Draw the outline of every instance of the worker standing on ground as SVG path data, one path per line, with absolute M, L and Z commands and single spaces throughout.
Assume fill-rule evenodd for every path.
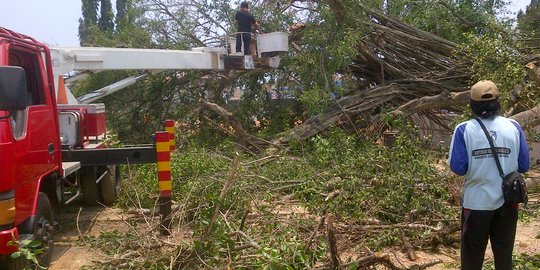
M 517 205 L 510 205 L 504 202 L 502 190 L 502 180 L 494 159 L 489 142 L 479 122 L 475 119 L 471 119 L 456 126 L 451 143 L 448 162 L 453 172 L 466 177 L 463 188 L 461 224 L 461 270 L 481 270 L 483 264 L 487 243 L 489 238 L 493 252 L 496 270 L 512 270 L 512 255 L 515 237 L 518 214 Z M 494 142 L 496 148 L 502 150 L 498 155 L 504 172 L 517 171 L 521 173 L 528 171 L 530 165 L 528 147 L 521 127 L 516 121 L 497 115 L 500 109 L 499 94 L 497 87 L 493 82 L 484 80 L 473 85 L 470 91 L 470 106 L 473 112 L 486 127 Z
M 252 25 L 258 28 L 259 25 L 255 19 L 255 18 L 249 11 L 249 7 L 248 3 L 244 1 L 240 6 L 240 10 L 236 12 L 235 19 L 237 23 L 238 31 L 236 38 L 236 52 L 241 52 L 242 44 L 243 41 L 244 47 L 244 55 L 250 55 L 249 51 L 251 40 Z

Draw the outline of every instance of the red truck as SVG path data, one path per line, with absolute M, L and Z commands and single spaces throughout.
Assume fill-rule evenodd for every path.
M 0 27 L 0 172 L 0 269 L 23 269 L 27 262 L 22 259 L 11 259 L 10 254 L 17 251 L 24 239 L 35 240 L 44 252 L 38 256 L 40 265 L 47 266 L 50 261 L 55 228 L 55 215 L 60 208 L 80 198 L 87 204 L 94 205 L 100 203 L 111 205 L 116 201 L 119 185 L 119 165 L 155 162 L 156 158 L 155 146 L 151 144 L 120 148 L 106 148 L 105 105 L 100 103 L 88 104 L 99 98 L 136 83 L 150 74 L 164 70 L 210 70 L 266 68 L 279 66 L 279 52 L 287 51 L 287 35 L 279 32 L 259 35 L 257 42 L 259 49 L 256 56 L 231 55 L 226 46 L 222 48 L 199 48 L 189 51 L 103 48 L 62 48 L 50 47 L 28 36 Z M 87 72 L 98 72 L 104 70 L 127 70 L 144 70 L 141 74 L 130 77 L 77 99 L 64 86 L 63 81 L 80 79 Z
M 101 104 L 57 105 L 54 81 L 54 75 L 50 51 L 46 45 L 27 36 L 0 28 L 0 154 L 1 158 L 0 195 L 0 266 L 9 269 L 23 269 L 26 264 L 25 259 L 10 259 L 9 255 L 18 250 L 18 243 L 25 239 L 39 241 L 43 253 L 39 257 L 41 266 L 49 264 L 54 233 L 54 216 L 60 207 L 82 197 L 87 204 L 103 203 L 110 205 L 116 201 L 119 179 L 117 164 L 154 162 L 155 156 L 153 146 L 141 146 L 132 148 L 110 149 L 104 148 L 105 128 L 105 113 Z M 70 135 L 72 142 L 68 143 L 64 130 Z

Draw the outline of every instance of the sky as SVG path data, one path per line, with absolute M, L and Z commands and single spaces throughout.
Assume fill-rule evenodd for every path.
M 17 32 L 25 34 L 53 46 L 79 46 L 78 35 L 78 21 L 81 16 L 81 0 L 3 0 L 0 10 L 0 27 L 4 27 Z M 516 12 L 520 10 L 524 10 L 531 0 L 511 0 L 512 4 L 510 8 L 512 12 Z

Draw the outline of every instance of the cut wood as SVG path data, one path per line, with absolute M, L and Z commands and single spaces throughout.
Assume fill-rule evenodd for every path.
M 337 269 L 341 266 L 341 261 L 339 255 L 336 240 L 336 231 L 333 224 L 334 220 L 334 219 L 333 215 L 328 215 L 327 220 L 326 218 L 327 228 L 327 240 L 329 247 L 329 251 L 333 269 Z
M 226 195 L 236 176 L 237 171 L 240 158 L 240 156 L 237 152 L 232 162 L 231 169 L 227 178 L 221 190 L 218 202 L 217 202 L 211 219 L 202 237 L 203 240 L 205 240 L 209 237 L 213 227 L 221 210 L 221 203 L 225 198 Z

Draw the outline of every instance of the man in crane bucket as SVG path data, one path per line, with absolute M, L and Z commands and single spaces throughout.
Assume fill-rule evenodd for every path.
M 240 10 L 236 12 L 235 19 L 237 23 L 238 31 L 236 38 L 236 52 L 241 52 L 242 41 L 244 45 L 244 55 L 250 55 L 249 51 L 251 39 L 252 26 L 258 27 L 258 24 L 253 15 L 249 11 L 249 7 L 248 3 L 244 1 L 240 6 Z

